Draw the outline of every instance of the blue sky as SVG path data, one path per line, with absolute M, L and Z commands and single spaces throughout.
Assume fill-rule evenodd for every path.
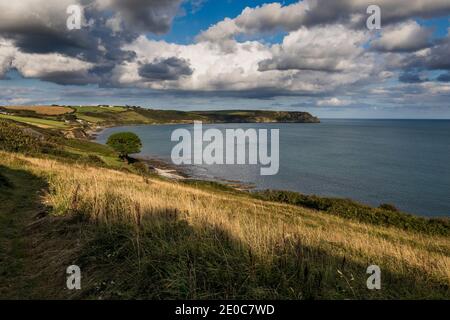
M 263 5 L 272 2 L 265 0 L 203 0 L 201 5 L 193 7 L 191 2 L 186 2 L 183 4 L 181 12 L 175 19 L 171 29 L 167 34 L 160 36 L 155 36 L 149 33 L 147 37 L 158 39 L 164 39 L 170 42 L 173 42 L 181 44 L 187 44 L 193 42 L 196 36 L 203 30 L 226 18 L 230 18 L 238 16 L 246 7 L 254 7 Z M 298 1 L 293 0 L 288 1 L 281 1 L 282 4 L 290 4 Z
M 0 12 L 9 12 L 9 19 L 0 19 L 0 105 L 15 104 L 63 104 L 84 105 L 107 104 L 140 105 L 145 107 L 186 110 L 205 109 L 256 109 L 305 110 L 321 117 L 360 118 L 450 118 L 450 38 L 449 33 L 450 5 L 438 0 L 424 1 L 421 7 L 404 0 L 396 2 L 403 10 L 396 10 L 395 2 L 366 1 L 371 4 L 381 2 L 382 30 L 369 31 L 365 26 L 365 1 L 291 1 L 273 2 L 261 0 L 169 0 L 164 3 L 140 0 L 131 3 L 121 0 L 88 0 L 85 9 L 86 24 L 78 31 L 66 31 L 65 5 L 80 0 L 26 0 L 20 5 L 0 0 Z

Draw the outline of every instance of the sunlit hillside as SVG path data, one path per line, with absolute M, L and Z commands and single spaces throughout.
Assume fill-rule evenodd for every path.
M 20 221 L 14 220 L 11 224 L 23 225 L 27 236 L 18 247 L 28 253 L 21 258 L 22 268 L 27 270 L 27 276 L 13 275 L 5 280 L 9 286 L 3 285 L 0 294 L 5 296 L 23 293 L 28 297 L 65 298 L 247 298 L 329 299 L 334 298 L 448 298 L 450 281 L 450 238 L 442 236 L 434 236 L 360 223 L 301 207 L 258 200 L 245 193 L 196 187 L 152 177 L 81 164 L 72 164 L 36 157 L 0 152 L 0 172 L 3 179 L 1 200 L 27 193 L 29 202 L 2 202 L 2 223 L 4 228 L 6 216 L 17 211 L 17 206 L 22 206 Z M 62 290 L 65 282 L 65 267 L 75 263 L 81 267 L 83 274 L 83 290 L 75 293 Z M 367 267 L 374 264 L 382 269 L 382 290 L 371 291 L 366 288 Z M 2 248 L 10 250 L 13 243 L 0 235 Z M 17 290 L 26 279 L 29 285 Z

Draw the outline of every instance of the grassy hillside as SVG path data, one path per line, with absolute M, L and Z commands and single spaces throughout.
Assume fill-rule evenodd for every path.
M 188 112 L 169 110 L 161 110 L 147 109 L 136 107 L 75 107 L 75 115 L 80 119 L 99 124 L 100 123 L 116 124 L 137 123 L 191 123 L 195 120 L 211 123 L 218 123 L 233 122 L 235 123 L 246 122 L 318 122 L 318 119 L 305 112 L 285 112 L 263 111 L 230 110 L 224 111 L 196 111 Z
M 361 213 L 353 206 L 319 198 L 312 199 L 279 193 L 249 194 L 213 183 L 199 182 L 173 182 L 154 176 L 140 166 L 121 162 L 113 150 L 89 141 L 65 138 L 61 133 L 5 120 L 0 120 L 0 228 L 0 298 L 44 298 L 123 299 L 127 298 L 238 299 L 425 299 L 450 297 L 450 239 L 445 222 L 431 223 L 439 229 L 420 229 L 426 219 L 410 228 L 399 222 L 409 218 L 401 213 L 392 213 L 392 217 L 386 220 L 387 211 L 375 218 L 367 208 Z M 82 290 L 75 292 L 65 290 L 65 268 L 74 263 L 82 268 Z M 380 265 L 382 272 L 382 291 L 371 291 L 366 288 L 367 267 L 373 264 Z
M 116 168 L 120 169 L 127 166 L 123 162 L 119 160 L 116 153 L 108 147 L 86 140 L 66 138 L 62 132 L 33 126 L 26 123 L 16 122 L 0 119 L 0 150 L 12 152 L 19 152 L 31 155 L 39 155 L 56 159 L 64 159 L 64 161 L 88 163 Z
M 269 123 L 275 122 L 292 123 L 298 122 L 313 123 L 319 122 L 318 118 L 312 116 L 308 113 L 302 112 L 269 111 L 254 110 L 224 110 L 220 111 L 197 111 L 192 113 L 209 119 L 213 122 L 234 123 L 256 122 Z
M 32 246 L 29 252 L 23 251 L 27 244 L 20 244 L 15 254 L 26 256 L 16 261 L 26 265 L 32 263 L 34 268 L 43 268 L 42 272 L 31 278 L 37 286 L 26 291 L 32 296 L 38 292 L 48 298 L 217 298 L 321 299 L 400 298 L 448 298 L 450 279 L 450 241 L 448 237 L 425 235 L 393 228 L 388 228 L 355 222 L 306 208 L 254 199 L 245 194 L 200 188 L 83 164 L 69 164 L 59 161 L 0 152 L 0 173 L 10 181 L 20 181 L 21 177 L 28 176 L 40 186 L 33 192 L 43 196 L 33 204 L 22 203 L 30 213 L 24 220 L 34 227 L 23 229 L 28 241 L 40 243 L 38 247 Z M 74 294 L 64 290 L 64 267 L 76 263 L 83 269 L 83 290 Z M 379 265 L 383 272 L 383 291 L 369 291 L 366 287 L 366 268 L 373 263 Z M 15 182 L 8 192 L 18 198 L 23 191 Z M 11 204 L 6 205 L 1 207 L 3 219 Z M 33 205 L 38 209 L 34 213 L 30 209 Z M 2 194 L 2 203 L 8 195 Z

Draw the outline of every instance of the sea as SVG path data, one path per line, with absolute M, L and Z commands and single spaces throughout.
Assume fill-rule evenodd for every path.
M 221 124 L 203 125 L 204 130 L 215 128 L 223 131 L 227 129 L 279 129 L 279 173 L 272 176 L 261 176 L 259 165 L 191 165 L 183 168 L 196 178 L 211 180 L 236 181 L 253 186 L 257 189 L 269 189 L 288 190 L 328 197 L 349 198 L 374 207 L 384 203 L 392 204 L 403 211 L 422 216 L 435 217 L 450 216 L 450 120 L 370 120 L 348 119 L 322 119 L 320 124 L 293 123 L 289 124 Z M 136 133 L 142 139 L 143 147 L 140 156 L 156 158 L 170 163 L 172 149 L 178 142 L 171 142 L 171 133 L 178 128 L 183 128 L 193 131 L 193 125 L 141 125 L 109 128 L 99 133 L 96 139 L 101 143 L 106 143 L 108 137 L 113 133 L 127 131 Z

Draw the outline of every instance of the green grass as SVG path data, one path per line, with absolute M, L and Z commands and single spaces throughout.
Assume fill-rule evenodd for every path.
M 96 124 L 108 121 L 110 116 L 116 119 L 117 115 L 115 114 L 120 114 L 121 117 L 128 109 L 124 107 L 108 107 L 86 106 L 77 107 L 72 107 L 75 111 L 75 116 L 79 119 L 92 123 Z
M 175 123 L 192 122 L 196 120 L 208 122 L 209 121 L 208 117 L 196 114 L 192 112 L 187 112 L 172 110 L 165 110 L 143 109 L 135 109 L 135 113 L 136 112 L 150 120 L 155 123 L 161 124 L 168 123 Z
M 65 146 L 78 150 L 84 153 L 93 153 L 98 154 L 104 156 L 117 156 L 115 152 L 110 147 L 93 142 L 92 141 L 76 139 L 65 139 L 63 142 Z
M 97 124 L 104 121 L 104 119 L 98 117 L 90 116 L 83 114 L 76 114 L 77 118 L 94 124 Z
M 105 111 L 99 112 L 90 112 L 86 111 L 82 113 L 76 113 L 77 118 L 93 123 L 98 124 L 112 125 L 119 124 L 149 124 L 154 123 L 154 121 L 138 113 L 133 111 L 127 110 L 128 111 L 116 112 L 109 112 Z
M 41 127 L 48 128 L 63 129 L 68 127 L 65 123 L 53 120 L 37 118 L 29 117 L 23 117 L 19 116 L 9 115 L 0 114 L 0 119 L 7 119 L 12 120 L 23 123 L 34 125 Z
M 127 108 L 118 106 L 110 107 L 89 106 L 88 106 L 78 106 L 74 107 L 71 107 L 75 109 L 77 113 L 105 113 L 118 112 L 122 112 L 127 111 Z

